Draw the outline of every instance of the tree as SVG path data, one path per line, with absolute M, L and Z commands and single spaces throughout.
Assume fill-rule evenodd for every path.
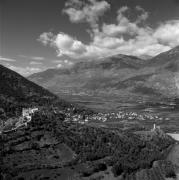
M 6 114 L 3 108 L 0 108 L 0 120 L 2 123 L 3 128 L 4 126 L 5 121 L 6 117 Z

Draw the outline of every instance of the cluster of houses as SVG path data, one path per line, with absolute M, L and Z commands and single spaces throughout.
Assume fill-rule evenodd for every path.
M 102 120 L 119 120 L 117 119 L 122 120 L 136 120 L 134 119 L 139 120 L 152 120 L 156 119 L 159 120 L 163 120 L 163 118 L 159 116 L 153 114 L 145 113 L 130 112 L 126 111 L 118 111 L 120 112 L 105 113 L 106 114 L 101 113 L 103 117 Z
M 140 113 L 136 112 L 122 111 L 117 111 L 119 112 L 114 112 L 98 113 L 89 115 L 85 115 L 85 117 L 79 114 L 75 114 L 73 115 L 69 113 L 65 113 L 66 116 L 65 121 L 68 122 L 77 122 L 81 124 L 85 124 L 89 122 L 94 122 L 119 121 L 125 120 L 129 121 L 136 120 L 142 121 L 147 120 L 156 120 L 158 121 L 169 120 L 169 118 L 165 118 L 155 114 L 149 113 Z
M 85 118 L 83 118 L 83 116 L 79 114 L 76 114 L 72 115 L 69 113 L 65 113 L 66 116 L 64 122 L 76 122 L 82 124 L 88 123 L 89 119 L 89 116 L 85 116 Z
M 27 126 L 27 123 L 31 121 L 32 120 L 32 116 L 37 110 L 38 112 L 38 108 L 23 108 L 22 111 L 22 116 L 18 119 L 21 119 L 16 123 L 16 127 L 22 126 L 23 125 Z

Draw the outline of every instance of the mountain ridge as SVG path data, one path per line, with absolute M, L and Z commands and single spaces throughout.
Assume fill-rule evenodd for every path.
M 116 103 L 119 99 L 124 102 L 128 102 L 129 100 L 134 102 L 147 101 L 159 101 L 162 99 L 166 99 L 170 98 L 175 99 L 179 97 L 179 75 L 178 71 L 179 63 L 179 46 L 166 52 L 160 54 L 148 60 L 143 60 L 134 56 L 121 55 L 121 54 L 110 57 L 104 58 L 97 61 L 78 62 L 73 66 L 69 68 L 63 69 L 50 69 L 43 72 L 37 73 L 32 75 L 28 77 L 28 79 L 44 87 L 54 93 L 60 96 L 70 96 L 71 99 L 78 99 L 77 102 L 79 102 L 83 99 L 90 99 L 86 96 L 91 96 L 102 99 L 102 98 L 111 97 Z M 95 100 L 95 104 L 101 102 L 101 100 Z M 118 100 L 115 98 L 118 97 Z M 75 95 L 79 95 L 78 97 Z M 81 105 L 85 105 L 84 103 Z
M 6 114 L 6 118 L 21 115 L 22 108 L 29 107 L 44 105 L 57 99 L 57 96 L 53 94 L 44 88 L 28 80 L 19 74 L 7 68 L 2 65 L 0 65 L 0 93 L 1 111 L 5 113 Z

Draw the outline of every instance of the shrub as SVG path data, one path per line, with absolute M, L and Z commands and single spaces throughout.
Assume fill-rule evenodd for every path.
M 115 177 L 116 177 L 122 174 L 123 173 L 123 169 L 120 163 L 116 163 L 112 168 L 113 169 L 111 169 Z
M 174 170 L 172 169 L 170 169 L 170 170 L 166 172 L 166 178 L 176 178 L 176 174 Z

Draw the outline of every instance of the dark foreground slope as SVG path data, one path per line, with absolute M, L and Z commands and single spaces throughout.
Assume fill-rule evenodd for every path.
M 124 133 L 120 131 L 111 131 L 107 129 L 97 128 L 76 123 L 67 123 L 63 122 L 63 116 L 55 114 L 51 112 L 41 111 L 34 115 L 30 124 L 26 127 L 13 132 L 3 134 L 0 136 L 1 140 L 1 147 L 0 151 L 1 155 L 1 164 L 0 162 L 1 175 L 3 179 L 14 179 L 12 180 L 21 179 L 29 180 L 52 179 L 64 180 L 75 179 L 102 179 L 106 178 L 110 180 L 119 178 L 120 177 L 124 180 L 132 179 L 143 180 L 164 180 L 165 177 L 175 176 L 174 169 L 171 163 L 164 160 L 167 152 L 174 142 L 171 138 L 159 131 L 148 132 L 148 135 L 139 135 Z
M 22 112 L 21 111 L 22 107 L 33 106 L 47 103 L 48 101 L 52 101 L 57 97 L 51 93 L 47 90 L 28 80 L 17 73 L 1 65 L 0 66 L 0 104 L 1 112 L 3 111 L 8 117 L 11 116 L 17 115 Z

